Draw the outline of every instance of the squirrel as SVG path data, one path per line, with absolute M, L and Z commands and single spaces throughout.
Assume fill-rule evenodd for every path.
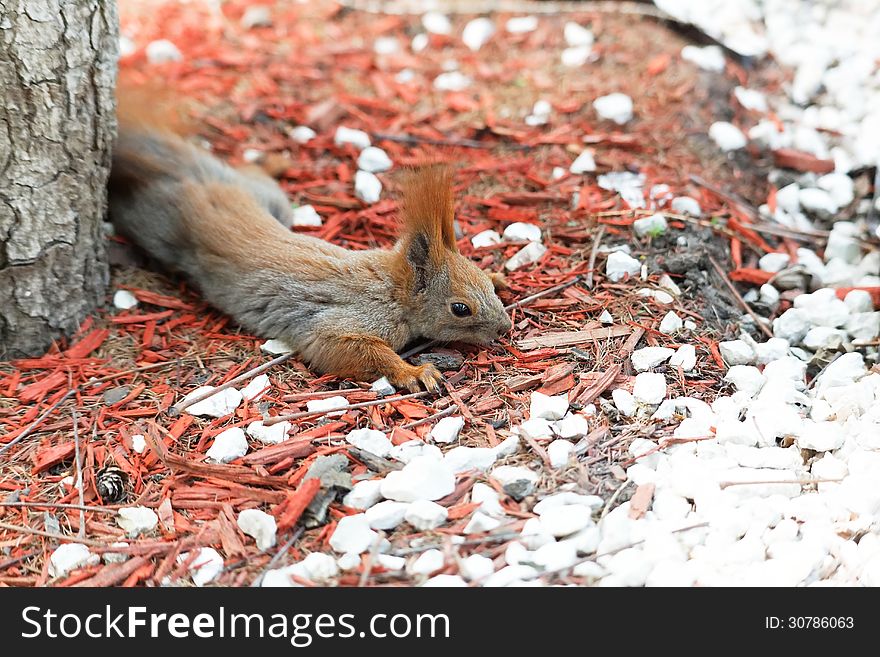
M 501 274 L 487 274 L 458 252 L 453 228 L 454 204 L 451 169 L 435 164 L 411 172 L 405 179 L 402 208 L 402 231 L 393 248 L 352 251 L 318 238 L 290 231 L 291 205 L 277 182 L 255 166 L 234 168 L 188 141 L 171 127 L 127 118 L 120 109 L 118 136 L 112 159 L 108 198 L 109 216 L 117 231 L 167 268 L 183 273 L 201 292 L 204 299 L 259 336 L 282 339 L 316 372 L 367 381 L 384 376 L 393 386 L 415 392 L 421 388 L 438 391 L 442 376 L 433 364 L 411 365 L 396 353 L 415 338 L 485 344 L 509 331 L 513 325 L 495 291 L 506 285 Z

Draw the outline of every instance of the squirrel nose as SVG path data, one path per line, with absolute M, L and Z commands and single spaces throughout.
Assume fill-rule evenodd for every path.
M 513 328 L 513 324 L 511 319 L 506 315 L 504 315 L 499 322 L 497 329 L 497 333 L 499 337 L 509 332 Z

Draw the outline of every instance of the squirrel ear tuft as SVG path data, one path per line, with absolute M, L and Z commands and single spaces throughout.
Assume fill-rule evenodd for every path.
M 402 212 L 404 236 L 424 235 L 427 243 L 431 260 L 436 264 L 441 264 L 445 251 L 458 252 L 453 228 L 454 212 L 453 177 L 451 168 L 442 164 L 432 164 L 410 171 L 404 179 Z

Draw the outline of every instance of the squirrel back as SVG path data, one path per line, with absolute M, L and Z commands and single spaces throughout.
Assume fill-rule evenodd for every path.
M 367 381 L 385 375 L 394 386 L 416 389 L 421 385 L 435 389 L 441 374 L 431 365 L 412 366 L 395 353 L 416 337 L 486 344 L 511 328 L 511 322 L 494 290 L 504 282 L 500 276 L 486 274 L 458 252 L 453 231 L 454 205 L 451 170 L 435 165 L 411 172 L 405 180 L 401 236 L 392 250 L 351 251 L 310 236 L 291 232 L 285 223 L 290 213 L 289 201 L 273 179 L 252 170 L 235 170 L 163 125 L 121 114 L 119 135 L 112 166 L 109 199 L 110 216 L 118 231 L 169 268 L 184 272 L 209 302 L 261 337 L 284 339 L 313 369 Z

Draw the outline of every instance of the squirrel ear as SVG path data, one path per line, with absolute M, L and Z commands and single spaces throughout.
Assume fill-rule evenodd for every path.
M 454 201 L 451 169 L 445 165 L 434 164 L 409 172 L 404 181 L 404 189 L 402 215 L 404 227 L 404 235 L 409 237 L 411 245 L 415 236 L 422 235 L 427 244 L 430 260 L 437 266 L 443 262 L 446 251 L 458 252 L 455 238 L 453 222 L 454 216 Z
M 424 234 L 419 233 L 408 237 L 405 247 L 405 254 L 406 260 L 412 272 L 413 291 L 420 292 L 426 288 L 431 266 L 431 255 L 428 241 Z

